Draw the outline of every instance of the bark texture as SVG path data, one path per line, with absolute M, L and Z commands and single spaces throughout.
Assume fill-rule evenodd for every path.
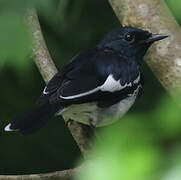
M 45 82 L 48 83 L 51 78 L 57 73 L 57 70 L 50 55 L 43 37 L 40 26 L 37 14 L 35 9 L 32 9 L 28 11 L 27 17 L 28 23 L 32 32 L 33 48 L 32 46 L 33 53 L 33 57 L 36 64 Z
M 48 83 L 48 82 L 57 72 L 55 65 L 52 60 L 43 37 L 40 26 L 37 14 L 36 13 L 35 9 L 31 9 L 28 13 L 27 17 L 29 25 L 32 31 L 33 41 L 33 50 L 34 60 L 45 82 Z M 91 128 L 88 127 L 76 122 L 71 122 L 73 123 L 68 123 L 68 127 L 70 131 L 81 151 L 84 157 L 86 156 L 87 152 L 90 148 L 90 144 L 89 144 L 91 136 Z
M 70 180 L 71 177 L 75 174 L 77 170 L 73 169 L 69 169 L 71 170 L 58 171 L 51 173 L 37 174 L 21 175 L 0 175 L 0 180 Z
M 180 89 L 181 83 L 181 29 L 172 15 L 166 4 L 164 0 L 109 0 L 110 3 L 117 16 L 123 25 L 129 25 L 138 27 L 143 29 L 147 29 L 153 33 L 161 33 L 169 35 L 169 37 L 165 39 L 154 44 L 150 49 L 147 54 L 145 59 L 147 63 L 153 72 L 159 80 L 163 86 L 170 94 L 175 95 L 175 91 Z

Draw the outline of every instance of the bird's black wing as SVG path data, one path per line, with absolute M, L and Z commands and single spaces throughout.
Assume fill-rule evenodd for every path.
M 137 76 L 136 74 L 130 73 L 127 65 L 125 65 L 126 62 L 120 58 L 117 54 L 112 51 L 92 49 L 82 53 L 75 58 L 68 64 L 64 67 L 62 71 L 56 74 L 48 84 L 44 90 L 43 94 L 40 99 L 40 100 L 48 98 L 51 103 L 60 103 L 67 104 L 88 102 L 95 101 L 104 95 L 106 91 L 111 94 L 117 91 L 119 91 L 127 87 L 126 82 L 131 89 L 131 85 L 127 83 L 135 79 L 129 76 Z
M 43 95 L 49 95 L 53 93 L 61 86 L 62 82 L 63 81 L 65 77 L 68 72 L 71 72 L 74 67 L 74 60 L 75 60 L 79 57 L 81 53 L 77 55 L 72 58 L 69 63 L 64 66 L 61 71 L 56 73 L 54 76 L 49 82 L 45 88 L 44 88 L 42 96 Z
M 70 95 L 79 94 L 83 92 L 88 91 L 99 85 L 100 81 L 99 82 L 95 75 L 92 68 L 93 66 L 89 60 L 91 60 L 94 55 L 95 55 L 97 50 L 95 49 L 91 49 L 80 53 L 71 59 L 69 63 L 64 66 L 60 72 L 56 73 L 54 77 L 52 78 L 44 89 L 42 94 L 38 100 L 38 104 L 44 103 L 48 99 L 52 102 L 56 103 L 61 100 L 60 95 L 65 96 Z

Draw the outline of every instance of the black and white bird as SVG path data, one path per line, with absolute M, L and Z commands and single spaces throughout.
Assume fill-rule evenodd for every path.
M 60 114 L 67 120 L 69 119 L 89 125 L 97 127 L 109 124 L 123 116 L 128 111 L 135 101 L 142 88 L 142 75 L 140 67 L 143 61 L 143 57 L 152 43 L 167 37 L 166 35 L 157 34 L 153 34 L 147 31 L 135 28 L 136 27 L 120 27 L 107 34 L 107 35 L 96 47 L 80 53 L 71 59 L 69 63 L 64 66 L 61 72 L 59 72 L 53 77 L 45 88 L 37 103 L 33 108 L 17 117 L 13 120 L 5 127 L 5 131 L 11 131 L 18 130 L 25 135 L 31 134 L 44 125 L 46 121 L 55 115 Z

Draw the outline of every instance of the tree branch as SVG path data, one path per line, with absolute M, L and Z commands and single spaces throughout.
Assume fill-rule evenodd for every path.
M 33 52 L 34 60 L 43 78 L 46 83 L 57 73 L 57 70 L 52 60 L 48 50 L 45 43 L 41 30 L 37 14 L 35 9 L 32 9 L 28 11 L 27 17 L 28 23 L 32 32 L 33 42 Z M 53 179 L 60 180 L 68 180 L 81 168 L 75 168 L 77 169 L 72 169 L 60 171 L 58 171 L 50 173 L 37 174 L 21 175 L 0 175 L 0 179 L 5 180 L 31 180 L 33 179 L 40 180 L 44 179 L 49 180 L 47 179 L 55 180 Z M 90 128 L 79 123 L 70 121 L 68 124 L 69 129 L 76 142 L 84 156 L 85 158 L 89 149 L 90 149 L 89 144 L 91 136 L 92 133 Z
M 33 51 L 34 61 L 36 64 L 45 82 L 48 83 L 51 78 L 58 72 L 52 60 L 47 47 L 44 40 L 41 30 L 37 14 L 35 9 L 32 9 L 28 11 L 27 20 L 28 18 L 28 23 L 30 27 L 30 30 L 32 30 L 33 47 L 32 49 Z
M 28 17 L 27 15 L 29 26 L 31 27 L 33 38 L 33 50 L 34 60 L 42 76 L 46 83 L 57 73 L 57 70 L 52 60 L 48 50 L 45 43 L 41 30 L 37 14 L 35 9 L 31 9 L 28 13 Z M 85 157 L 87 153 L 90 148 L 91 129 L 88 127 L 76 122 L 71 122 L 73 123 L 68 123 L 68 127 L 71 133 L 80 149 L 84 156 Z
M 152 46 L 147 54 L 146 59 L 145 57 L 147 63 L 161 83 L 166 90 L 172 95 L 176 95 L 175 91 L 180 89 L 181 83 L 181 29 L 174 18 L 166 5 L 164 0 L 147 0 L 149 1 L 141 0 L 109 0 L 112 7 L 120 21 L 125 25 L 137 26 L 141 28 L 148 29 L 152 32 L 157 33 L 161 33 L 168 34 L 170 37 Z
M 0 179 L 3 180 L 70 180 L 71 176 L 72 178 L 73 176 L 77 171 L 77 169 L 68 169 L 70 170 L 58 171 L 51 173 L 36 174 L 22 175 L 0 175 Z

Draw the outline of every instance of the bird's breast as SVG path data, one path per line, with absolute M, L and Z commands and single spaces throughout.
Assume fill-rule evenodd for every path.
M 97 106 L 97 103 L 93 102 L 89 103 L 77 104 L 72 105 L 60 112 L 60 113 L 66 121 L 70 119 L 87 125 L 93 125 L 96 127 L 98 127 L 110 124 L 116 121 L 124 115 L 130 108 L 134 103 L 136 98 L 136 95 L 132 95 L 134 96 L 130 96 L 111 106 L 105 108 L 101 108 Z

